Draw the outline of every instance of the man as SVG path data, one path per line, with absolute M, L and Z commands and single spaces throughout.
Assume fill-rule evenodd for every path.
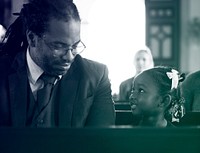
M 80 37 L 80 30 L 81 20 L 77 9 L 74 3 L 69 0 L 32 0 L 31 2 L 24 4 L 19 16 L 16 20 L 10 27 L 6 35 L 8 38 L 1 53 L 0 68 L 1 73 L 0 76 L 0 126 L 25 127 L 74 127 L 97 126 L 109 126 L 114 124 L 115 120 L 115 116 L 107 67 L 102 64 L 82 58 L 79 54 L 86 48 Z M 46 83 L 46 80 L 52 80 L 51 83 Z

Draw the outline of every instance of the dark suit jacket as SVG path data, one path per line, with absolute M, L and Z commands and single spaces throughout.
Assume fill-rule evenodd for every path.
M 198 71 L 188 74 L 186 78 L 182 83 L 180 87 L 182 96 L 184 97 L 185 101 L 185 106 L 186 112 L 200 112 L 200 71 Z
M 105 126 L 114 125 L 115 120 L 115 116 L 113 103 L 111 93 L 111 88 L 110 83 L 108 77 L 108 71 L 106 66 L 102 64 L 89 60 L 85 59 L 78 55 L 67 74 L 58 82 L 56 86 L 57 90 L 56 92 L 57 96 L 56 102 L 56 106 L 58 118 L 58 127 L 74 127 L 97 126 Z M 7 56 L 2 56 L 0 59 L 0 126 L 22 127 L 26 125 L 27 107 L 28 100 L 27 97 L 29 87 L 29 83 L 27 75 L 27 65 L 24 51 L 17 55 L 14 61 Z

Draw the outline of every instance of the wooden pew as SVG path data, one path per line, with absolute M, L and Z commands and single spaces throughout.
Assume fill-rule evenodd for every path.
M 132 115 L 131 108 L 129 102 L 125 101 L 116 101 L 115 104 L 116 120 L 115 124 L 118 125 L 137 125 L 140 119 L 139 117 L 136 117 Z M 200 112 L 186 112 L 186 114 L 181 118 L 179 123 L 173 123 L 174 125 L 179 127 L 180 126 L 200 126 Z
M 186 114 L 181 118 L 179 124 L 178 122 L 177 126 L 200 126 L 200 112 L 186 112 Z
M 200 128 L 116 128 L 112 128 L 79 128 L 75 129 L 71 128 L 8 128 L 0 128 L 0 153 L 150 153 L 200 153 Z

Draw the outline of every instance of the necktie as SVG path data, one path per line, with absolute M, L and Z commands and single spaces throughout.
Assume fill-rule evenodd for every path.
M 40 78 L 41 79 L 44 81 L 44 87 L 42 89 L 38 90 L 37 95 L 38 107 L 40 113 L 48 104 L 50 100 L 51 95 L 53 86 L 56 79 L 57 78 L 46 74 L 42 74 Z

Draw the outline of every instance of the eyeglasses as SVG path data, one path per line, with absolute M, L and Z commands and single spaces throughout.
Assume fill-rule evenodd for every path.
M 53 51 L 55 55 L 62 56 L 66 55 L 68 51 L 72 51 L 71 52 L 75 57 L 78 54 L 82 53 L 86 47 L 84 43 L 81 40 L 71 46 L 66 46 L 65 44 L 59 43 L 49 43 L 45 41 L 47 40 L 43 39 L 42 39 L 44 42 L 49 48 L 49 49 Z

